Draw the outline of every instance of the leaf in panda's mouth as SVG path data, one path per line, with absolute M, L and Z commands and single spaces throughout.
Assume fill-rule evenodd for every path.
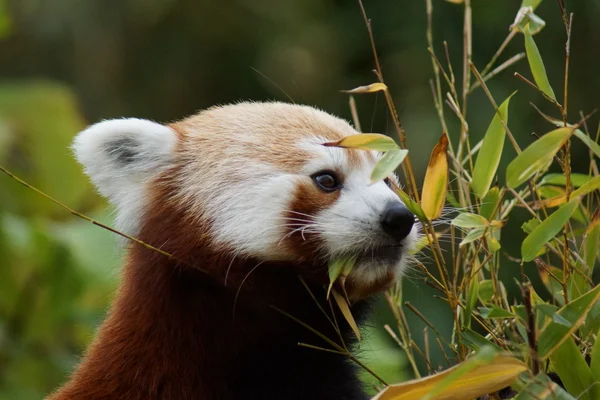
M 345 282 L 346 278 L 356 264 L 357 257 L 354 255 L 344 255 L 331 260 L 328 268 L 330 283 L 327 292 L 327 299 L 329 299 L 329 296 L 334 283 L 338 281 L 345 294 Z

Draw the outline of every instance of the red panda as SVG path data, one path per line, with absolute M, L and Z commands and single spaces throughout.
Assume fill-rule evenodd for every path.
M 326 300 L 329 261 L 342 255 L 353 255 L 357 261 L 345 284 L 357 322 L 364 320 L 369 308 L 368 296 L 387 288 L 400 277 L 417 234 L 413 216 L 384 181 L 370 183 L 370 174 L 380 155 L 375 152 L 321 146 L 357 132 L 347 122 L 311 107 L 281 103 L 246 103 L 210 108 L 170 126 L 135 118 L 100 122 L 79 134 L 72 145 L 76 156 L 101 194 L 116 206 L 118 228 L 175 256 L 170 258 L 140 245 L 131 245 L 127 252 L 120 289 L 103 324 L 69 381 L 48 398 L 52 400 L 75 399 L 178 399 L 366 399 L 354 366 L 344 356 L 298 346 L 300 342 L 326 347 L 323 340 L 277 310 L 274 306 L 337 341 L 339 336 L 319 307 L 329 310 Z M 338 315 L 345 344 L 353 344 L 353 333 Z

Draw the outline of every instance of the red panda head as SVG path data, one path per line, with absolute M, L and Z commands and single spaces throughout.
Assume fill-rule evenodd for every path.
M 206 227 L 206 231 L 196 233 L 210 238 L 209 245 L 230 256 L 269 262 L 291 263 L 321 267 L 323 277 L 327 278 L 327 264 L 340 255 L 356 257 L 356 264 L 348 279 L 352 297 L 359 298 L 388 286 L 400 276 L 417 234 L 413 216 L 384 181 L 371 184 L 370 175 L 379 157 L 377 152 L 326 147 L 321 145 L 357 133 L 347 122 L 311 107 L 279 103 L 242 103 L 205 110 L 182 121 L 167 126 L 144 120 L 126 119 L 105 121 L 92 126 L 78 135 L 73 146 L 77 157 L 100 192 L 116 206 L 118 227 L 133 236 L 141 231 L 154 202 L 167 202 L 185 216 L 181 223 Z M 170 182 L 168 191 L 160 199 L 153 195 L 166 179 Z M 149 243 L 156 246 L 169 243 L 169 237 L 163 237 L 161 243 Z M 186 235 L 195 230 L 185 229 Z

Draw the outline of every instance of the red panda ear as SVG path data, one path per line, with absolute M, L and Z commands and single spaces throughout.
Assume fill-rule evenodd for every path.
M 147 183 L 171 165 L 175 146 L 177 142 L 177 133 L 169 127 L 150 121 L 138 119 L 119 119 L 104 121 L 93 125 L 77 135 L 72 146 L 74 152 L 77 159 L 84 167 L 85 171 L 102 195 L 106 197 L 118 208 L 119 214 L 118 220 L 137 219 L 139 213 L 139 209 L 145 197 Z

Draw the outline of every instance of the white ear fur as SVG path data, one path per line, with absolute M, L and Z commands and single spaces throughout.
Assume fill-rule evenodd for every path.
M 117 223 L 121 229 L 133 234 L 137 228 L 146 196 L 146 183 L 170 166 L 177 139 L 175 131 L 168 127 L 151 121 L 138 119 L 119 119 L 100 122 L 88 128 L 77 135 L 72 146 L 77 159 L 84 167 L 85 171 L 102 195 L 106 196 L 118 209 Z

